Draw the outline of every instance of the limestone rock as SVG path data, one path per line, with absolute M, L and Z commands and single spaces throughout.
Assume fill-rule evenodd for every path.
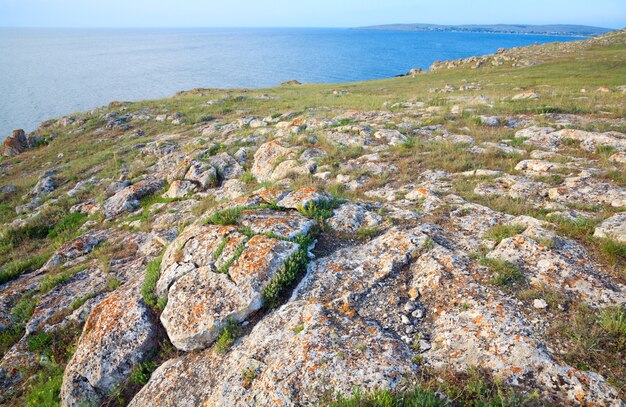
M 167 192 L 162 197 L 171 198 L 183 198 L 188 196 L 194 193 L 197 189 L 196 184 L 190 181 L 184 180 L 176 180 L 171 183 L 170 187 Z
M 139 205 L 139 200 L 160 190 L 163 185 L 162 180 L 150 179 L 145 179 L 123 189 L 105 201 L 104 205 L 105 217 L 113 217 L 123 213 L 135 210 Z
M 128 378 L 134 366 L 145 359 L 156 343 L 157 329 L 146 306 L 143 302 L 139 289 L 140 282 L 123 290 L 118 290 L 111 294 L 93 309 L 87 320 L 75 352 L 66 368 L 61 389 L 61 405 L 66 406 L 78 406 L 84 403 L 99 402 L 119 384 Z
M 190 354 L 167 362 L 154 372 L 150 381 L 131 401 L 130 406 L 135 407 L 147 405 L 190 407 L 200 405 L 236 405 L 245 406 L 268 405 L 316 405 L 325 392 L 350 394 L 354 386 L 366 391 L 378 388 L 397 389 L 411 374 L 413 365 L 407 345 L 387 333 L 377 325 L 355 316 L 331 310 L 320 304 L 306 301 L 297 301 L 288 304 L 260 321 L 248 335 L 237 342 L 225 357 L 209 351 L 197 354 Z M 243 375 L 245 371 L 254 372 L 247 378 Z
M 247 242 L 243 251 L 228 271 L 229 275 L 217 272 L 213 267 L 201 267 L 188 272 L 180 277 L 169 289 L 167 306 L 160 317 L 171 341 L 177 348 L 187 351 L 205 348 L 215 340 L 222 326 L 229 320 L 241 323 L 252 313 L 260 309 L 263 304 L 262 292 L 282 268 L 286 260 L 299 249 L 297 244 L 268 237 L 264 235 L 256 235 Z
M 327 224 L 333 229 L 340 232 L 349 233 L 353 233 L 362 227 L 376 227 L 382 222 L 382 218 L 374 212 L 368 210 L 365 206 L 349 203 L 345 203 L 335 210 L 332 218 L 328 219 Z
M 604 221 L 598 226 L 596 228 L 594 233 L 594 237 L 605 238 L 609 238 L 621 243 L 626 243 L 626 212 L 622 212 L 612 216 Z

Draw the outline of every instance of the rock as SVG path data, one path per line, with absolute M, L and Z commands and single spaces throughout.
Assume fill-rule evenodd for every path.
M 500 125 L 500 121 L 499 117 L 495 116 L 480 116 L 479 119 L 481 124 L 485 126 L 494 127 L 498 126 Z
M 218 182 L 218 173 L 215 167 L 202 162 L 193 161 L 184 177 L 185 180 L 191 181 L 197 184 L 202 190 L 206 190 L 213 187 L 217 186 Z
M 170 187 L 163 197 L 168 198 L 183 198 L 193 194 L 197 190 L 196 183 L 191 181 L 183 180 L 176 180 L 171 183 Z
M 368 210 L 364 205 L 360 205 L 349 203 L 345 203 L 333 212 L 333 217 L 327 220 L 328 226 L 337 231 L 345 233 L 354 233 L 362 227 L 377 227 L 382 221 L 382 217 L 375 213 Z
M 316 222 L 305 217 L 299 213 L 291 211 L 283 212 L 275 211 L 267 209 L 262 209 L 258 210 L 247 210 L 242 212 L 239 223 L 243 226 L 247 227 L 254 233 L 272 234 L 284 239 L 291 239 L 301 235 L 305 235 L 316 226 Z
M 118 385 L 129 377 L 135 365 L 145 360 L 156 344 L 157 327 L 151 319 L 150 313 L 141 298 L 139 287 L 143 280 L 137 280 L 137 284 L 129 285 L 127 289 L 118 290 L 108 296 L 93 309 L 86 322 L 75 352 L 65 370 L 60 398 L 62 406 L 78 406 L 84 403 L 98 403 Z
M 238 405 L 246 406 L 261 405 L 317 405 L 324 394 L 339 392 L 349 394 L 356 386 L 366 392 L 378 388 L 395 389 L 411 376 L 413 366 L 408 346 L 365 319 L 329 309 L 322 304 L 305 301 L 297 301 L 288 304 L 261 320 L 246 337 L 235 343 L 227 355 L 221 356 L 209 351 L 197 354 L 190 354 L 167 362 L 154 372 L 150 381 L 131 401 L 130 406 L 136 407 L 154 404 L 190 407 L 200 404 L 225 406 Z M 246 380 L 242 375 L 242 371 L 254 370 L 253 378 Z
M 69 261 L 90 253 L 91 251 L 105 240 L 106 232 L 94 230 L 95 231 L 90 231 L 75 239 L 61 246 L 44 266 L 45 270 L 62 265 Z
M 11 136 L 9 136 L 4 140 L 3 145 L 3 150 L 2 152 L 3 156 L 9 157 L 18 155 L 29 149 L 36 147 L 42 140 L 39 136 L 33 133 L 26 135 L 24 131 L 20 129 L 18 130 L 14 130 Z
M 626 164 L 626 152 L 618 152 L 609 157 L 609 161 L 621 164 Z
M 533 307 L 537 309 L 544 309 L 548 307 L 548 306 L 547 302 L 543 299 L 534 299 L 533 302 Z
M 583 247 L 572 241 L 567 241 L 558 248 L 549 248 L 530 237 L 525 233 L 518 235 L 503 240 L 495 249 L 487 254 L 487 258 L 506 260 L 519 266 L 532 285 L 546 285 L 560 291 L 569 291 L 574 292 L 584 298 L 587 303 L 598 306 L 626 304 L 626 298 L 622 295 L 626 291 L 626 287 L 618 283 L 609 284 L 597 274 L 594 265 L 586 260 L 589 255 Z
M 617 392 L 602 378 L 595 373 L 579 371 L 552 358 L 533 333 L 530 322 L 524 319 L 524 315 L 506 295 L 491 291 L 476 283 L 468 269 L 467 264 L 457 253 L 436 245 L 417 259 L 411 266 L 412 278 L 410 287 L 423 293 L 423 297 L 438 311 L 432 315 L 434 320 L 429 330 L 431 348 L 424 353 L 430 365 L 434 368 L 464 370 L 472 366 L 480 366 L 489 370 L 506 383 L 519 384 L 532 377 L 534 388 L 540 388 L 543 396 L 549 399 L 568 400 L 575 404 L 584 404 L 591 401 L 596 402 L 601 398 L 606 405 L 610 405 L 618 400 Z M 459 303 L 450 304 L 460 298 L 464 307 L 459 307 Z M 485 297 L 489 297 L 488 304 L 483 303 Z
M 256 235 L 247 242 L 244 250 L 228 271 L 229 275 L 217 272 L 213 267 L 200 267 L 181 276 L 169 289 L 167 305 L 161 316 L 161 320 L 174 346 L 185 351 L 205 348 L 215 341 L 220 330 L 227 321 L 243 322 L 252 313 L 260 309 L 263 304 L 262 292 L 282 268 L 286 260 L 299 249 L 297 244 L 268 237 L 264 235 Z
M 414 77 L 422 73 L 422 69 L 420 68 L 411 68 L 406 74 L 406 76 Z
M 295 80 L 290 80 L 288 81 L 280 83 L 279 86 L 292 86 L 301 85 L 301 83 L 299 81 Z
M 261 145 L 254 155 L 254 160 L 251 171 L 255 178 L 260 182 L 271 180 L 275 165 L 278 165 L 280 159 L 281 159 L 289 153 L 289 149 L 285 148 L 278 141 L 272 141 Z
M 540 160 L 523 160 L 518 163 L 515 167 L 516 170 L 521 171 L 532 174 L 540 174 L 551 173 L 559 170 L 563 168 L 563 165 L 556 163 Z
M 621 212 L 607 219 L 597 226 L 594 233 L 594 237 L 603 238 L 608 238 L 616 241 L 622 243 L 626 243 L 626 212 Z
M 555 202 L 569 203 L 573 202 L 592 205 L 605 204 L 615 207 L 626 207 L 626 188 L 620 187 L 587 176 L 567 177 L 559 187 L 549 189 L 549 198 Z
M 407 138 L 401 133 L 398 130 L 382 129 L 377 131 L 374 135 L 375 138 L 385 140 L 388 144 L 393 146 L 401 144 L 406 142 Z
M 221 179 L 232 179 L 240 177 L 244 172 L 243 167 L 231 156 L 227 152 L 223 152 L 208 158 L 207 162 L 214 167 L 217 172 L 218 177 Z
M 515 95 L 510 99 L 514 101 L 523 100 L 535 100 L 540 98 L 539 94 L 536 93 L 532 91 L 527 91 L 529 92 L 525 92 L 518 94 Z
M 150 179 L 145 179 L 123 189 L 105 201 L 103 209 L 107 218 L 113 217 L 121 214 L 125 212 L 129 212 L 135 210 L 139 205 L 139 200 L 160 190 L 163 185 L 162 180 Z
M 281 207 L 293 209 L 307 208 L 312 205 L 330 201 L 333 199 L 332 195 L 324 192 L 321 192 L 313 188 L 305 188 L 291 192 L 277 202 L 277 205 Z
M 106 191 L 107 195 L 111 196 L 125 188 L 131 185 L 129 180 L 124 180 L 122 181 L 115 181 L 110 184 L 109 185 L 106 189 Z

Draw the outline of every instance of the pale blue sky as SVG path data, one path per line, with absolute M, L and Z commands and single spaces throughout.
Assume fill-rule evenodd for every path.
M 224 26 L 341 27 L 393 23 L 485 24 L 490 23 L 570 24 L 580 24 L 616 28 L 626 27 L 626 0 L 281 0 L 95 0 L 0 0 L 0 26 L 73 27 L 220 27 Z

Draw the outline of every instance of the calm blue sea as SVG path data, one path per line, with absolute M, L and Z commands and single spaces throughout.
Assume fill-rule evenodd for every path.
M 569 41 L 577 38 L 527 35 L 460 33 L 426 33 L 340 29 L 245 29 L 19 29 L 0 28 L 0 141 L 17 128 L 32 130 L 43 120 L 104 105 L 114 100 L 137 100 L 170 96 L 178 91 L 199 87 L 269 87 L 294 78 L 302 82 L 342 82 L 390 77 L 415 67 L 428 68 L 433 61 L 452 59 L 491 53 L 501 48 L 557 41 Z

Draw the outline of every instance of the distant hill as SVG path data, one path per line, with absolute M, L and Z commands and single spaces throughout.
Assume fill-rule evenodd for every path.
M 471 32 L 494 33 L 531 34 L 544 35 L 567 35 L 590 36 L 600 35 L 612 31 L 611 29 L 598 27 L 575 25 L 536 25 L 514 24 L 478 25 L 447 25 L 425 24 L 391 24 L 387 25 L 382 25 L 362 27 L 358 27 L 355 29 L 372 30 L 411 31 L 422 32 Z

